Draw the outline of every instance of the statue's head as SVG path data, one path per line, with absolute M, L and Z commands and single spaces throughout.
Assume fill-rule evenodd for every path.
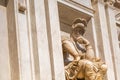
M 80 18 L 76 18 L 73 22 L 72 27 L 73 30 L 71 30 L 82 35 L 85 33 L 85 30 L 87 26 L 87 23 L 85 19 Z

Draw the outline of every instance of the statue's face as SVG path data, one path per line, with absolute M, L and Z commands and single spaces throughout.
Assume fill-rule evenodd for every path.
M 83 35 L 85 31 L 84 28 L 80 27 L 77 27 L 73 29 L 74 36 L 75 35 Z
M 78 27 L 74 29 L 73 30 L 74 34 L 76 35 L 80 35 L 80 28 Z

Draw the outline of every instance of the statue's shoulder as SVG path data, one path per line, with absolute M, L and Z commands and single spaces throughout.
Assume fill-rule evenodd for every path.
M 68 36 L 61 36 L 61 40 L 63 44 L 64 43 L 68 41 L 70 41 L 70 37 Z

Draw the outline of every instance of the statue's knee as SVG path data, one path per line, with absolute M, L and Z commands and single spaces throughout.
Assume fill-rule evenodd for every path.
M 93 62 L 89 61 L 87 62 L 85 67 L 87 68 L 85 69 L 91 72 L 94 73 L 98 72 L 98 68 L 95 66 Z
M 107 66 L 108 65 L 104 64 L 102 65 L 101 66 L 101 70 L 103 74 L 104 72 L 104 75 L 107 71 Z
M 92 67 L 93 65 L 94 64 L 90 61 L 86 61 L 86 67 Z

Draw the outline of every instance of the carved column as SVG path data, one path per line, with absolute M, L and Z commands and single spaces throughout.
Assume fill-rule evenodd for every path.
M 120 75 L 119 77 L 120 72 L 119 67 L 120 67 L 119 62 L 120 64 L 120 57 L 119 59 L 120 53 L 119 55 L 120 51 L 119 49 L 118 38 L 117 31 L 115 18 L 114 7 L 110 6 L 111 5 L 106 5 L 106 13 L 108 26 L 109 34 L 110 41 L 112 53 L 114 63 L 113 61 L 114 64 L 115 72 L 116 79 L 114 80 L 120 80 Z
M 100 57 L 104 60 L 105 60 L 106 63 L 108 67 L 107 75 L 107 79 L 110 80 L 115 80 L 114 68 L 113 64 L 114 66 L 112 58 L 112 52 L 111 51 L 109 37 L 108 33 L 108 29 L 107 25 L 108 27 L 106 17 L 105 6 L 102 2 L 98 1 L 95 5 L 94 3 L 94 9 L 96 10 L 95 15 L 95 23 L 97 36 L 98 42 L 98 46 Z

